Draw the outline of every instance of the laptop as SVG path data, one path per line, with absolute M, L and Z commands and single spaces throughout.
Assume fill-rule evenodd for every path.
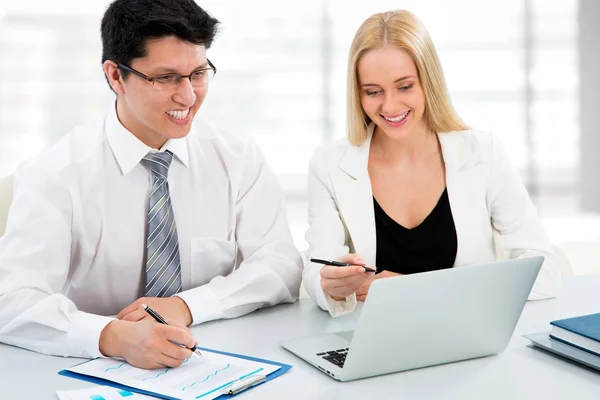
M 336 380 L 347 381 L 496 354 L 506 349 L 545 257 L 538 256 L 394 277 L 377 280 L 373 282 L 354 331 L 331 333 L 285 341 L 282 346 Z

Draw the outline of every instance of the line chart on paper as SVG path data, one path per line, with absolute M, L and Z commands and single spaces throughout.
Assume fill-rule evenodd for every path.
M 257 374 L 267 375 L 279 369 L 279 366 L 217 353 L 204 352 L 204 356 L 193 355 L 176 368 L 163 368 L 151 370 L 146 370 L 134 367 L 122 360 L 108 359 L 97 359 L 75 366 L 68 370 L 84 375 L 105 379 L 132 388 L 138 389 L 150 394 L 154 393 L 185 400 L 211 400 L 221 395 L 221 390 L 239 379 Z

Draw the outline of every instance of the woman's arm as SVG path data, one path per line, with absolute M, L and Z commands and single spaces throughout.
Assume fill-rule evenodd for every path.
M 530 300 L 547 298 L 556 296 L 562 284 L 561 272 L 557 259 L 553 253 L 551 243 L 534 206 L 519 175 L 499 141 L 490 134 L 489 141 L 491 160 L 491 171 L 487 191 L 487 201 L 490 212 L 492 225 L 495 231 L 495 240 L 503 258 L 508 259 L 528 257 L 542 255 L 545 259 L 529 297 Z
M 332 316 L 338 316 L 353 311 L 356 305 L 356 295 L 353 294 L 340 301 L 334 300 L 328 292 L 323 289 L 321 281 L 321 270 L 323 265 L 309 262 L 310 258 L 336 259 L 349 253 L 349 237 L 348 232 L 341 218 L 334 194 L 330 176 L 330 161 L 337 159 L 334 148 L 330 146 L 324 146 L 317 149 L 310 162 L 308 182 L 309 205 L 308 214 L 309 227 L 306 233 L 306 239 L 309 245 L 306 256 L 307 262 L 303 272 L 303 279 L 305 287 L 311 298 L 324 310 L 329 311 Z

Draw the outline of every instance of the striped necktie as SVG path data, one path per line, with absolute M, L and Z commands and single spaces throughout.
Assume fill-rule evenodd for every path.
M 142 163 L 152 173 L 152 185 L 149 198 L 146 249 L 146 276 L 145 295 L 149 297 L 168 297 L 182 290 L 179 248 L 176 224 L 170 198 L 167 179 L 169 168 L 174 155 L 168 151 L 156 153 L 149 153 L 143 158 Z

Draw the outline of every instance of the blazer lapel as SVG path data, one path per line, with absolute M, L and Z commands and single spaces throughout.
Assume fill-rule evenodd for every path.
M 472 244 L 481 243 L 481 232 L 472 227 L 482 225 L 481 218 L 486 218 L 489 226 L 489 215 L 485 209 L 474 209 L 474 204 L 485 204 L 485 198 L 479 200 L 478 196 L 485 196 L 485 191 L 480 187 L 482 168 L 477 168 L 485 159 L 477 141 L 472 139 L 467 132 L 438 133 L 446 170 L 446 182 L 449 199 L 457 234 L 458 247 L 455 266 L 473 263 L 482 249 L 478 249 Z M 351 241 L 350 251 L 360 254 L 367 264 L 374 265 L 376 260 L 376 233 L 372 190 L 368 170 L 369 152 L 374 125 L 370 125 L 368 139 L 359 147 L 350 145 L 340 160 L 339 167 L 332 176 L 332 182 L 341 216 L 348 230 Z
M 482 224 L 482 218 L 486 218 L 489 225 L 489 212 L 478 205 L 485 205 L 485 189 L 478 183 L 482 181 L 481 176 L 483 168 L 475 168 L 485 161 L 478 143 L 466 134 L 468 132 L 450 132 L 438 134 L 446 169 L 446 185 L 457 236 L 458 246 L 455 266 L 465 265 L 473 263 L 480 251 L 475 244 L 481 243 L 481 232 L 479 228 Z
M 376 257 L 376 236 L 373 197 L 370 180 L 368 173 L 368 159 L 373 127 L 369 127 L 369 137 L 362 146 L 358 147 L 350 145 L 340 161 L 339 168 L 333 176 L 332 180 L 340 213 L 348 230 L 352 243 L 351 252 L 355 252 L 361 255 L 367 264 L 374 265 Z

